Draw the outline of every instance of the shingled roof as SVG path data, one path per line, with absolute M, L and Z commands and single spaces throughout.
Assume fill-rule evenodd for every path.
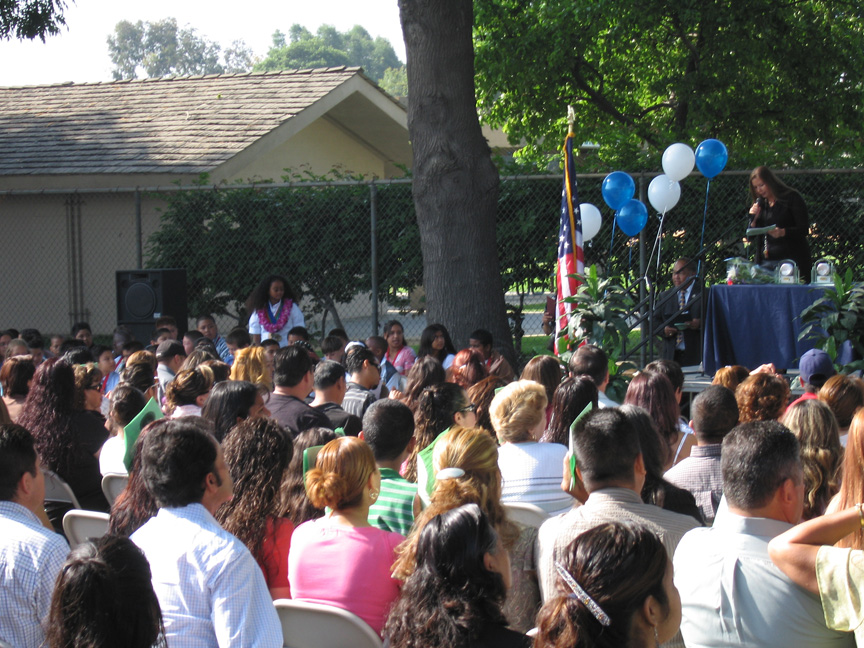
M 21 175 L 162 173 L 204 173 L 215 168 L 354 77 L 362 74 L 359 67 L 343 67 L 323 69 L 154 79 L 115 82 L 0 88 L 0 176 Z

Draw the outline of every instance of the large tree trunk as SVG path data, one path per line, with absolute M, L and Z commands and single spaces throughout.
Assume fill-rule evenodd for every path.
M 400 14 L 406 49 L 409 96 L 408 123 L 413 149 L 413 195 L 421 240 L 428 321 L 446 324 L 457 347 L 467 346 L 468 334 L 477 327 L 492 331 L 496 346 L 511 344 L 499 267 L 495 234 L 499 176 L 491 161 L 489 148 L 481 132 L 475 100 L 472 31 L 473 13 L 471 0 L 399 0 Z

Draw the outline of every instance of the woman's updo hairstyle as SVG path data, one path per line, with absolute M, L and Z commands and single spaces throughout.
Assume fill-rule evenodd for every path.
M 168 409 L 172 411 L 181 405 L 195 404 L 197 397 L 210 391 L 214 383 L 213 371 L 207 366 L 201 365 L 194 369 L 182 370 L 176 374 L 175 378 L 168 385 L 166 389 L 166 398 Z
M 341 437 L 327 443 L 318 454 L 315 467 L 306 474 L 306 490 L 313 505 L 319 508 L 329 507 L 334 510 L 343 510 L 358 506 L 362 500 L 363 492 L 371 475 L 377 468 L 372 451 L 365 442 L 355 437 Z
M 110 411 L 117 424 L 122 428 L 129 424 L 141 411 L 145 406 L 147 401 L 143 392 L 128 383 L 117 387 L 112 391 L 110 399 Z
M 454 426 L 437 442 L 433 455 L 433 467 L 436 473 L 447 468 L 458 468 L 465 472 L 462 476 L 446 479 L 436 480 L 435 488 L 432 498 L 433 503 L 441 505 L 446 509 L 454 508 L 462 503 L 473 502 L 489 513 L 492 524 L 498 526 L 505 518 L 504 508 L 500 503 L 501 491 L 501 477 L 498 465 L 498 448 L 494 439 L 480 428 L 469 428 Z
M 572 591 L 559 574 L 556 580 L 556 591 L 552 592 L 538 614 L 534 648 L 617 648 L 630 645 L 633 616 L 641 608 L 647 596 L 652 596 L 668 611 L 669 602 L 663 585 L 668 559 L 666 551 L 657 536 L 643 525 L 621 522 L 613 522 L 599 525 L 582 534 L 561 552 L 559 559 L 561 565 L 609 618 L 610 624 L 604 627 L 587 606 L 571 595 Z
M 545 411 L 548 403 L 545 388 L 539 383 L 528 380 L 519 380 L 504 387 L 495 396 L 490 407 L 490 416 L 493 427 L 501 444 L 505 442 L 517 443 L 533 440 L 531 433 L 541 422 L 545 422 Z

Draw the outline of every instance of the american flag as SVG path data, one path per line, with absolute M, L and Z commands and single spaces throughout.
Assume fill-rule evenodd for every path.
M 575 295 L 580 282 L 567 275 L 584 272 L 584 257 L 582 227 L 573 154 L 574 133 L 568 133 L 564 145 L 565 165 L 561 204 L 561 218 L 559 232 L 558 258 L 556 278 L 557 288 L 557 313 L 555 333 L 555 349 L 557 354 L 566 349 L 566 341 L 559 337 L 562 330 L 567 330 L 572 305 L 563 301 L 563 298 Z

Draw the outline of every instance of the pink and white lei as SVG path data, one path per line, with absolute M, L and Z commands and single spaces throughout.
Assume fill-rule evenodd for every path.
M 293 304 L 293 300 L 284 300 L 280 308 L 278 316 L 274 322 L 270 313 L 269 306 L 257 311 L 259 322 L 264 330 L 272 334 L 281 330 L 287 323 Z

